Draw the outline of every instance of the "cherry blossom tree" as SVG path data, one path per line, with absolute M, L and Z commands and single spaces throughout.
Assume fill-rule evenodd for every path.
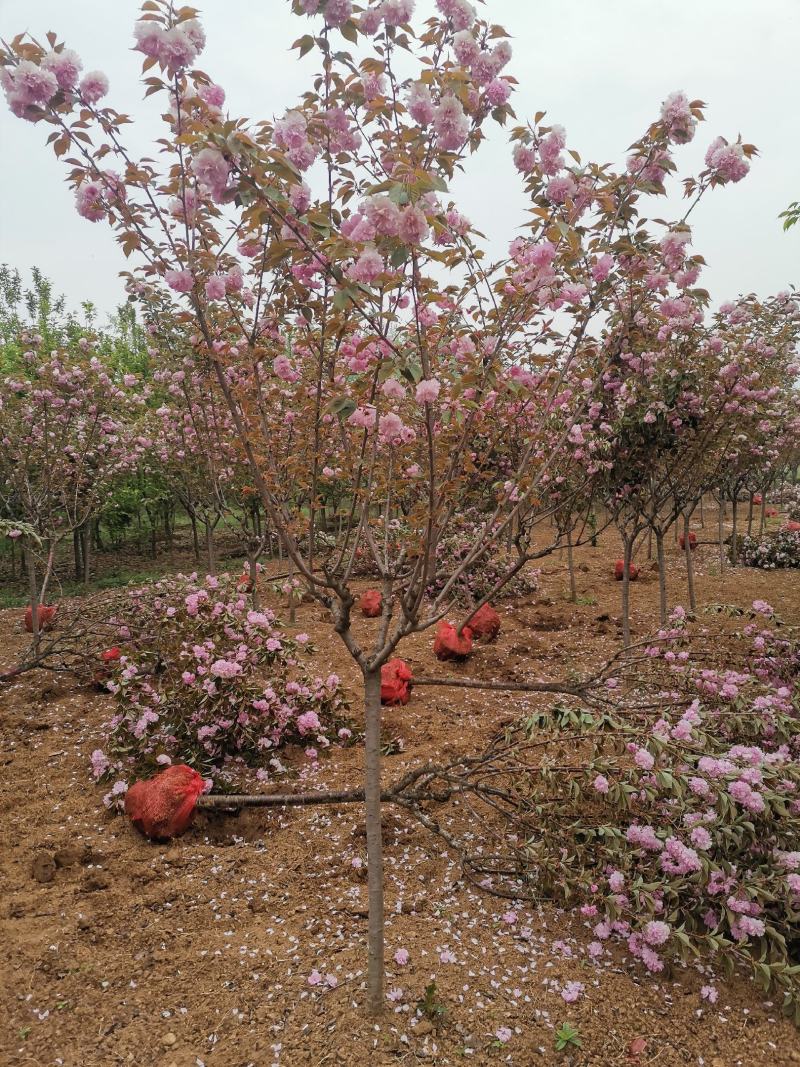
M 134 376 L 115 383 L 95 355 L 80 361 L 63 357 L 62 353 L 42 351 L 35 337 L 22 336 L 27 347 L 22 358 L 26 372 L 7 376 L 0 381 L 0 411 L 2 430 L 0 460 L 0 508 L 28 531 L 23 538 L 28 575 L 34 643 L 39 639 L 38 608 L 45 600 L 53 575 L 57 551 L 64 540 L 86 525 L 114 478 L 136 461 L 144 446 L 135 434 L 135 414 L 144 401 L 145 392 L 134 392 Z
M 320 67 L 299 102 L 272 120 L 252 123 L 225 113 L 225 91 L 195 64 L 206 42 L 196 11 L 161 0 L 147 0 L 134 30 L 148 96 L 160 96 L 165 125 L 157 159 L 135 159 L 124 145 L 128 118 L 105 104 L 109 81 L 98 71 L 81 76 L 81 59 L 56 39 L 15 38 L 0 53 L 2 87 L 14 114 L 50 128 L 48 141 L 67 165 L 78 212 L 90 222 L 107 221 L 135 267 L 125 278 L 153 328 L 167 306 L 199 369 L 221 394 L 265 513 L 305 590 L 323 609 L 364 678 L 366 823 L 368 852 L 370 1005 L 375 1012 L 383 1006 L 383 891 L 380 810 L 380 670 L 408 635 L 433 626 L 458 609 L 457 589 L 504 543 L 514 545 L 514 558 L 482 600 L 487 602 L 528 563 L 557 549 L 546 491 L 564 473 L 562 459 L 592 448 L 590 410 L 594 385 L 628 350 L 627 336 L 639 310 L 642 277 L 656 274 L 667 320 L 694 315 L 693 278 L 673 249 L 675 226 L 643 219 L 644 197 L 663 193 L 676 168 L 674 148 L 691 140 L 702 117 L 702 104 L 676 92 L 664 102 L 659 117 L 634 144 L 625 169 L 585 162 L 543 113 L 511 129 L 513 158 L 531 204 L 526 229 L 499 263 L 488 262 L 482 237 L 450 197 L 450 185 L 484 141 L 487 123 L 515 123 L 509 36 L 463 0 L 437 0 L 435 16 L 415 28 L 412 0 L 357 6 L 349 0 L 295 0 L 293 8 L 311 27 L 294 43 L 300 55 L 315 51 Z M 707 151 L 704 171 L 686 181 L 689 213 L 709 189 L 744 178 L 753 146 L 716 137 Z M 355 562 L 366 555 L 379 575 L 383 609 L 367 646 L 351 627 Z M 481 517 L 470 552 L 445 566 L 437 550 L 468 499 L 479 499 Z M 324 494 L 334 477 L 348 511 L 336 544 L 321 543 Z M 591 381 L 576 376 L 587 348 L 598 354 Z M 470 617 L 457 615 L 457 632 Z

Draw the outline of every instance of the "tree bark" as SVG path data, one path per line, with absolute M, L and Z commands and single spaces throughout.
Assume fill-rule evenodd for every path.
M 577 600 L 576 577 L 574 566 L 573 546 L 572 541 L 572 532 L 570 528 L 567 533 L 567 554 L 569 575 L 570 591 L 570 601 L 574 604 Z
M 186 509 L 190 520 L 192 531 L 193 550 L 195 560 L 199 562 L 200 558 L 200 550 L 197 526 L 197 520 L 193 510 Z
M 76 528 L 73 532 L 74 573 L 76 582 L 81 579 L 83 572 L 83 567 L 80 530 Z
M 694 581 L 692 551 L 689 536 L 690 532 L 689 527 L 690 516 L 688 512 L 684 512 L 683 532 L 684 536 L 684 552 L 686 560 L 687 574 L 687 582 L 689 597 L 690 610 L 694 613 L 696 610 L 696 601 Z
M 660 621 L 662 626 L 666 624 L 668 611 L 666 576 L 666 566 L 664 544 L 664 530 L 660 528 L 655 531 L 656 548 L 658 569 Z
M 248 556 L 248 566 L 251 588 L 251 598 L 253 609 L 258 610 L 260 603 L 260 595 L 258 585 L 258 556 L 250 554 Z
M 216 565 L 214 552 L 213 531 L 213 525 L 208 521 L 204 522 L 205 529 L 206 551 L 208 570 L 208 575 L 215 575 L 216 571 Z
M 29 603 L 31 608 L 32 618 L 32 640 L 34 649 L 38 648 L 40 640 L 40 635 L 38 611 L 39 601 L 39 592 L 37 583 L 35 562 L 32 550 L 29 545 L 25 545 L 25 556 L 27 564 L 29 595 Z
M 87 520 L 81 528 L 80 532 L 81 536 L 82 556 L 82 580 L 84 585 L 89 583 L 91 575 L 91 529 L 90 522 Z
M 380 729 L 381 725 L 380 670 L 364 673 L 365 709 L 365 812 L 368 861 L 368 994 L 370 1014 L 376 1016 L 382 1013 L 384 1006 L 384 918 L 381 807 L 381 750 Z
M 290 559 L 289 568 L 289 593 L 288 597 L 289 615 L 290 626 L 294 626 L 296 622 L 296 607 L 295 598 L 294 577 L 295 574 L 294 561 Z
M 630 568 L 632 553 L 632 538 L 627 535 L 624 539 L 624 564 L 622 584 L 622 619 L 623 641 L 624 647 L 628 648 L 631 643 L 630 620 Z
M 731 565 L 736 568 L 738 561 L 738 546 L 737 542 L 738 530 L 738 495 L 735 490 L 732 499 L 732 529 L 731 552 Z

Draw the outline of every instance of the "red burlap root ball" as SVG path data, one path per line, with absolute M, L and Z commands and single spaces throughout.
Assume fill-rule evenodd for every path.
M 800 522 L 791 520 L 786 522 L 782 529 L 783 532 L 800 532 Z
M 203 791 L 204 783 L 202 776 L 196 771 L 184 764 L 178 764 L 169 767 L 151 779 L 138 781 L 128 790 L 125 800 L 125 810 L 136 828 L 146 837 L 157 840 L 168 839 L 182 834 L 191 823 L 197 799 Z
M 118 661 L 121 657 L 121 651 L 119 647 L 115 646 L 102 652 L 100 658 L 103 666 L 96 669 L 93 676 L 93 681 L 95 685 L 104 690 L 111 676 L 110 665 Z
M 53 606 L 48 606 L 40 604 L 37 610 L 37 618 L 40 631 L 51 630 L 54 624 L 57 611 L 57 605 Z M 33 633 L 33 618 L 31 605 L 26 608 L 24 619 L 24 628 L 29 633 Z
M 761 494 L 755 494 L 753 497 L 753 505 L 761 505 L 763 501 Z
M 697 546 L 697 536 L 693 531 L 689 531 L 689 543 L 690 551 L 694 551 Z M 685 537 L 682 533 L 679 538 L 679 545 L 681 550 L 685 550 Z
M 767 518 L 777 517 L 778 513 L 777 509 L 773 507 L 767 507 L 764 513 Z
M 494 640 L 499 634 L 501 627 L 501 619 L 497 612 L 488 603 L 481 606 L 468 621 L 469 628 L 476 639 L 490 641 Z
M 413 674 L 407 663 L 399 658 L 393 658 L 381 667 L 381 704 L 389 706 L 395 706 L 406 705 L 409 701 L 413 679 Z
M 614 576 L 617 581 L 622 581 L 624 576 L 624 559 L 618 559 L 615 564 L 614 572 Z M 637 565 L 630 563 L 628 572 L 629 576 L 629 581 L 633 581 L 637 580 L 639 573 L 639 569 Z
M 382 611 L 382 593 L 378 590 L 371 589 L 363 593 L 359 601 L 359 605 L 363 615 L 368 618 L 375 618 L 380 616 Z
M 438 624 L 433 646 L 434 654 L 441 661 L 466 659 L 472 653 L 473 635 L 470 626 L 464 626 L 460 636 L 456 631 L 455 627 L 442 619 Z

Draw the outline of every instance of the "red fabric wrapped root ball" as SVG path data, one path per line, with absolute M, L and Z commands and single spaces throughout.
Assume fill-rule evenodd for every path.
M 359 606 L 364 616 L 368 618 L 376 618 L 380 616 L 382 611 L 382 595 L 380 591 L 372 589 L 362 594 L 359 602 Z
M 469 626 L 464 626 L 459 636 L 454 626 L 448 622 L 441 620 L 438 625 L 433 647 L 434 654 L 441 661 L 466 659 L 472 653 L 473 637 L 472 631 Z
M 107 649 L 102 652 L 100 658 L 102 665 L 95 670 L 93 677 L 94 685 L 104 691 L 107 683 L 111 677 L 111 665 L 119 661 L 122 655 L 121 650 L 117 645 Z
M 201 775 L 187 765 L 177 763 L 150 779 L 136 782 L 128 791 L 125 798 L 125 810 L 136 828 L 146 837 L 156 840 L 165 840 L 182 834 L 191 823 L 197 799 L 203 791 L 204 781 Z
M 499 614 L 487 603 L 480 607 L 468 621 L 468 625 L 474 638 L 480 640 L 493 641 L 498 635 L 501 628 L 501 620 Z
M 413 674 L 407 663 L 399 658 L 393 658 L 381 667 L 381 704 L 389 706 L 395 706 L 406 705 L 409 701 L 413 680 Z
M 40 632 L 52 629 L 54 625 L 57 611 L 57 605 L 51 606 L 40 604 L 37 610 L 38 625 Z M 33 620 L 32 607 L 29 605 L 26 609 L 24 617 L 24 628 L 29 633 L 33 633 Z
M 615 564 L 614 573 L 615 580 L 622 581 L 624 576 L 624 560 L 618 559 Z M 628 573 L 629 581 L 636 581 L 639 574 L 639 568 L 634 564 L 630 562 Z
M 697 546 L 697 536 L 694 531 L 689 531 L 689 545 L 690 551 L 694 551 Z M 684 534 L 681 534 L 679 538 L 679 545 L 681 550 L 685 550 L 686 543 Z

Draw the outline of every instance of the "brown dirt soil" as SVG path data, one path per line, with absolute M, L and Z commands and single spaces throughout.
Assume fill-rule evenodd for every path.
M 679 968 L 655 981 L 612 950 L 595 963 L 585 953 L 591 934 L 585 921 L 549 905 L 516 908 L 516 923 L 503 921 L 510 905 L 467 886 L 455 858 L 421 827 L 389 809 L 385 815 L 388 987 L 396 997 L 378 1024 L 365 1015 L 366 845 L 359 807 L 248 811 L 236 816 L 199 816 L 187 835 L 165 846 L 147 842 L 120 816 L 106 812 L 88 766 L 91 750 L 101 744 L 111 698 L 77 687 L 66 677 L 28 674 L 0 692 L 2 847 L 0 939 L 4 947 L 0 1063 L 9 1065 L 204 1067 L 492 1063 L 597 1065 L 638 1064 L 759 1067 L 800 1062 L 799 1035 L 745 977 L 725 984 L 710 965 Z M 503 633 L 464 665 L 439 665 L 431 655 L 431 633 L 413 637 L 400 651 L 419 675 L 452 672 L 482 678 L 553 678 L 597 664 L 618 646 L 619 586 L 611 577 L 618 544 L 608 534 L 598 548 L 577 551 L 579 604 L 568 604 L 566 568 L 558 557 L 545 562 L 539 595 L 499 606 Z M 387 781 L 420 762 L 479 748 L 501 721 L 536 703 L 530 696 L 420 688 L 406 708 L 386 709 L 386 732 L 403 740 L 403 752 L 385 760 Z M 699 604 L 768 599 L 789 622 L 800 623 L 800 581 L 795 573 L 740 570 L 719 577 L 716 549 L 702 545 L 696 555 Z M 296 629 L 313 635 L 320 672 L 335 669 L 355 696 L 358 677 L 314 604 L 298 608 Z M 334 751 L 313 770 L 299 752 L 288 758 L 301 769 L 296 789 L 357 784 L 361 755 L 357 748 Z M 655 628 L 658 580 L 642 558 L 642 577 L 632 588 L 634 636 Z M 0 667 L 9 665 L 25 643 L 18 610 L 0 613 Z M 417 1001 L 433 978 L 446 1013 L 440 1026 L 412 1025 Z M 553 1029 L 567 1019 L 579 1030 L 584 1045 L 567 1056 L 553 1052 Z M 682 602 L 685 592 L 682 556 L 669 542 L 670 602 Z M 583 982 L 586 992 L 576 1003 L 565 1004 L 558 990 L 567 981 Z M 700 996 L 706 984 L 720 992 L 714 1006 Z M 513 1032 L 504 1046 L 493 1037 L 500 1026 Z M 406 966 L 392 961 L 399 947 L 410 953 Z M 437 813 L 445 822 L 462 816 L 451 809 Z M 323 979 L 308 984 L 315 968 Z

